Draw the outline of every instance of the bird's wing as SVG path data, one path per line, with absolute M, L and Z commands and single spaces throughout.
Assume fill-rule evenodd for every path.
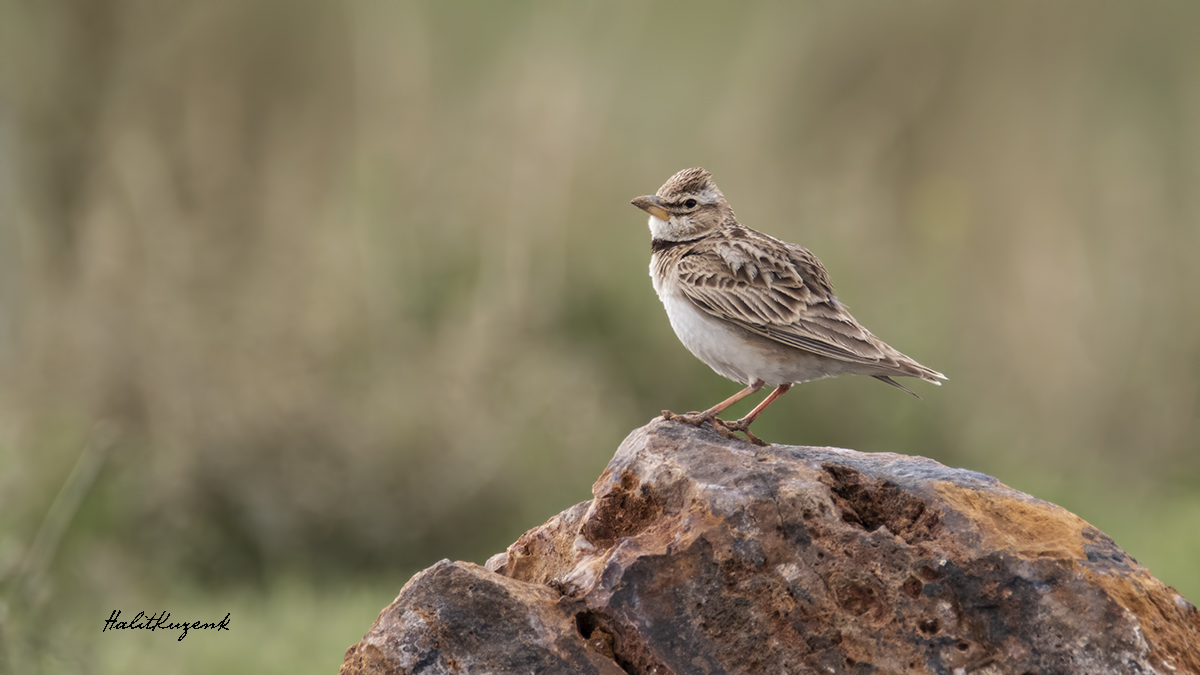
M 677 265 L 678 280 L 685 296 L 705 312 L 779 343 L 840 360 L 869 364 L 892 361 L 887 347 L 856 321 L 835 298 L 827 273 L 817 258 L 808 250 L 748 229 L 738 229 L 723 236 L 709 237 L 695 243 L 680 259 Z

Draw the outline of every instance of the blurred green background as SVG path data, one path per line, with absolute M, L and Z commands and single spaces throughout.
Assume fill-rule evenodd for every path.
M 1194 602 L 1200 597 L 1200 6 L 1193 3 L 803 3 L 165 2 L 0 0 L 0 668 L 12 673 L 336 672 L 345 648 L 358 640 L 412 572 L 445 557 L 480 562 L 558 511 L 590 497 L 590 486 L 625 435 L 664 409 L 702 409 L 739 389 L 693 358 L 676 340 L 649 282 L 646 217 L 627 203 L 685 166 L 709 168 L 745 224 L 809 247 L 821 257 L 854 315 L 892 345 L 951 377 L 945 388 L 914 384 L 924 402 L 862 377 L 814 382 L 792 391 L 755 425 L 769 441 L 918 454 L 983 472 L 1080 514 Z M 111 610 L 171 611 L 176 619 L 217 620 L 231 612 L 231 633 L 100 633 Z

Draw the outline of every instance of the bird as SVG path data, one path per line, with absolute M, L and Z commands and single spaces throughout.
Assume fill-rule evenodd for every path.
M 745 385 L 744 389 L 704 411 L 679 415 L 663 409 L 663 418 L 700 427 L 707 422 L 725 437 L 738 438 L 735 432 L 742 432 L 754 445 L 767 445 L 750 431 L 750 424 L 770 405 L 797 383 L 846 374 L 868 375 L 920 398 L 916 393 L 894 380 L 892 376 L 914 377 L 939 386 L 946 377 L 889 346 L 862 326 L 838 299 L 825 267 L 811 251 L 742 225 L 709 172 L 700 167 L 681 170 L 667 180 L 655 194 L 636 197 L 630 203 L 648 213 L 651 238 L 650 277 L 674 331 L 686 348 L 721 376 Z M 768 385 L 775 389 L 745 416 L 729 423 L 717 415 Z

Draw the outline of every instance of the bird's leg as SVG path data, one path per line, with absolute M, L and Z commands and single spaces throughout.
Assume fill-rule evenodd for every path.
M 760 390 L 765 383 L 761 380 L 756 380 L 741 391 L 703 412 L 694 412 L 683 415 L 676 414 L 666 410 L 661 412 L 664 419 L 688 423 L 698 427 L 707 422 L 713 422 L 721 412 L 742 399 Z
M 768 445 L 749 431 L 749 426 L 763 410 L 764 410 L 776 399 L 791 388 L 792 384 L 782 384 L 775 389 L 772 393 L 751 411 L 748 415 L 734 422 L 722 422 L 722 424 L 729 432 L 740 431 L 746 435 L 752 443 L 761 446 Z

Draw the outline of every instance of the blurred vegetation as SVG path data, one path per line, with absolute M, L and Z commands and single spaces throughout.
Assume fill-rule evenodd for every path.
M 814 382 L 789 393 L 755 425 L 760 436 L 780 442 L 919 454 L 986 473 L 1081 514 L 1194 602 L 1200 598 L 1200 84 L 1199 6 L 1185 3 L 578 3 L 192 2 L 0 0 L 0 598 L 0 668 L 5 672 L 331 672 L 412 572 L 444 557 L 482 561 L 529 528 L 582 499 L 623 437 L 663 409 L 700 409 L 737 390 L 680 347 L 649 284 L 646 219 L 627 202 L 688 165 L 710 168 L 744 222 L 820 254 L 856 316 L 889 343 L 952 378 L 919 402 L 863 377 Z M 232 634 L 100 634 L 112 609 L 217 618 L 232 612 Z

